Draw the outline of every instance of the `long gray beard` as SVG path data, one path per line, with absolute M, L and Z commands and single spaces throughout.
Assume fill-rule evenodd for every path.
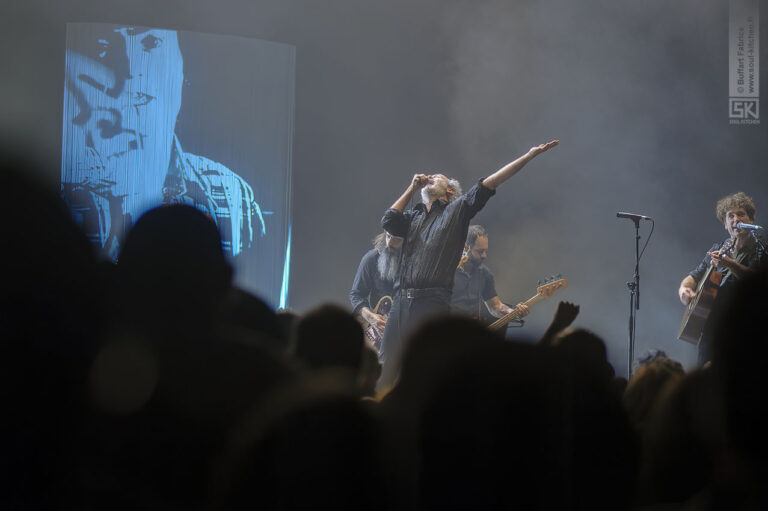
M 380 253 L 377 264 L 380 277 L 385 281 L 394 282 L 399 268 L 399 251 L 393 252 L 386 249 Z

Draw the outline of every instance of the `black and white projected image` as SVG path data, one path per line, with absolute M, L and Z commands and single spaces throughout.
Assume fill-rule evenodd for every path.
M 195 206 L 215 221 L 222 236 L 224 250 L 231 256 L 239 283 L 273 303 L 284 305 L 288 274 L 290 171 L 294 78 L 294 47 L 264 41 L 153 28 L 95 23 L 74 23 L 67 26 L 62 153 L 62 193 L 79 224 L 108 257 L 116 261 L 124 234 L 145 211 L 162 204 L 186 204 Z

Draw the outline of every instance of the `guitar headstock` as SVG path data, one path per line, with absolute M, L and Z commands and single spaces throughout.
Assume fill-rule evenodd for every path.
M 554 275 L 542 281 L 538 281 L 537 294 L 548 298 L 552 296 L 561 289 L 564 289 L 568 287 L 568 282 L 559 273 L 558 275 Z

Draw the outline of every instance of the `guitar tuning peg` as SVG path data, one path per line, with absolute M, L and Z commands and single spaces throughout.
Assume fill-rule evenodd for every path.
M 561 279 L 562 277 L 562 273 L 561 275 L 560 273 L 556 275 L 557 280 L 558 279 Z
M 541 286 L 542 285 L 542 281 L 540 280 L 537 281 L 537 286 Z

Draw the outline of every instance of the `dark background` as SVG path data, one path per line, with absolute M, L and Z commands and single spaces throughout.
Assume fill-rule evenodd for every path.
M 727 117 L 728 79 L 728 3 L 721 0 L 657 0 L 425 1 L 295 0 L 149 1 L 117 2 L 16 0 L 3 2 L 0 93 L 2 141 L 38 162 L 42 178 L 59 187 L 65 29 L 69 21 L 99 21 L 253 37 L 296 46 L 296 102 L 293 156 L 293 241 L 289 305 L 300 313 L 326 300 L 345 304 L 356 266 L 378 230 L 381 214 L 402 191 L 415 171 L 438 171 L 459 178 L 465 187 L 540 142 L 559 137 L 561 146 L 534 161 L 502 188 L 476 220 L 490 231 L 489 261 L 501 299 L 514 303 L 532 295 L 538 279 L 560 272 L 569 280 L 569 289 L 535 307 L 524 326 L 534 336 L 544 330 L 559 298 L 577 302 L 582 311 L 576 323 L 604 336 L 617 372 L 626 373 L 628 292 L 634 261 L 634 230 L 631 222 L 614 217 L 619 210 L 653 216 L 657 226 L 641 265 L 642 291 L 636 354 L 658 347 L 690 366 L 695 361 L 695 348 L 675 339 L 682 311 L 677 295 L 678 282 L 725 233 L 714 217 L 714 203 L 721 196 L 741 189 L 754 197 L 759 211 L 768 209 L 768 135 L 765 118 L 761 126 L 730 126 Z M 761 83 L 766 83 L 768 29 L 761 22 Z M 651 224 L 643 223 L 643 242 Z

